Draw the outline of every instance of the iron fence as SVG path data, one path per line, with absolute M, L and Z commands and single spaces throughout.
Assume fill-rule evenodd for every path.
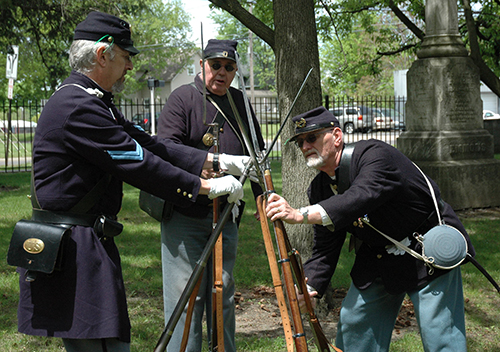
M 326 97 L 324 99 L 324 106 L 334 113 L 342 124 L 345 141 L 349 143 L 363 139 L 376 138 L 396 146 L 398 136 L 405 128 L 404 99 L 389 97 Z M 46 101 L 0 101 L 0 172 L 19 172 L 31 170 L 31 151 L 33 139 L 38 119 Z M 154 118 L 153 122 L 149 99 L 125 100 L 116 102 L 125 117 L 140 126 L 146 131 L 153 134 L 157 129 L 157 119 L 166 101 L 157 101 L 154 105 Z M 278 102 L 276 97 L 256 97 L 252 105 L 260 124 L 261 130 L 267 146 L 271 144 L 281 126 L 281 118 L 279 114 Z M 281 159 L 281 138 L 278 138 L 270 155 L 270 159 Z

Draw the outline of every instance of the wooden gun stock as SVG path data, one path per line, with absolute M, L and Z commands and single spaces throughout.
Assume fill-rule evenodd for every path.
M 330 346 L 334 351 L 343 352 L 334 346 L 329 342 L 322 329 L 311 302 L 311 298 L 308 293 L 306 282 L 299 253 L 291 247 L 283 222 L 280 219 L 273 222 L 280 258 L 280 263 L 282 263 L 283 274 L 293 320 L 296 331 L 296 336 L 300 335 L 305 339 L 302 346 L 302 340 L 295 339 L 297 351 L 307 351 L 307 346 L 303 329 L 299 306 L 295 290 L 293 278 L 294 276 L 299 293 L 303 294 L 308 316 L 309 323 L 314 335 L 316 344 L 320 352 L 330 352 Z M 274 192 L 274 187 L 270 171 L 265 169 L 264 178 L 267 193 Z M 265 204 L 258 202 L 258 206 L 265 208 Z M 265 230 L 263 225 L 263 231 Z
M 277 245 L 280 258 L 279 262 L 282 268 L 282 273 L 289 302 L 290 309 L 295 330 L 295 334 L 293 335 L 297 352 L 307 351 L 307 341 L 305 335 L 301 318 L 299 305 L 296 294 L 294 284 L 290 262 L 290 259 L 286 247 L 285 237 L 286 235 L 282 221 L 278 220 L 273 222 Z M 274 191 L 274 187 L 272 181 L 270 170 L 265 170 L 264 175 L 264 182 L 266 187 L 266 191 Z

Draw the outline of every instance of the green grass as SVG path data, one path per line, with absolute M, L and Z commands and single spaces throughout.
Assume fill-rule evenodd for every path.
M 151 351 L 157 343 L 164 326 L 163 315 L 159 224 L 138 208 L 138 189 L 125 185 L 123 208 L 119 215 L 125 230 L 117 239 L 122 259 L 132 327 L 132 352 Z M 17 333 L 18 276 L 14 268 L 7 265 L 5 258 L 14 225 L 20 218 L 29 218 L 31 206 L 28 198 L 30 173 L 0 174 L 0 257 L 5 259 L 0 260 L 0 351 L 13 352 L 64 351 L 59 339 L 44 338 L 27 336 Z M 500 351 L 500 312 L 498 308 L 500 297 L 493 287 L 470 263 L 463 267 L 464 290 L 469 351 Z M 235 274 L 237 290 L 262 285 L 272 286 L 271 277 L 262 239 L 260 224 L 252 217 L 256 210 L 248 182 L 245 186 L 245 198 L 247 205 L 240 230 L 238 255 Z M 478 253 L 477 259 L 496 279 L 500 281 L 500 219 L 492 220 L 485 218 L 468 218 L 463 220 Z M 250 336 L 236 332 L 238 351 L 257 352 L 284 351 L 284 338 L 269 338 L 265 336 Z M 355 256 L 344 249 L 332 283 L 337 287 L 349 287 L 349 272 Z M 418 333 L 409 333 L 392 343 L 390 352 L 423 351 Z M 272 164 L 276 191 L 281 192 L 281 170 L 278 162 Z

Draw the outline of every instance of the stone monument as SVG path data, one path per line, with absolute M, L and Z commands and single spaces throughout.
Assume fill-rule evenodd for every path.
M 479 71 L 468 54 L 458 31 L 458 21 L 457 4 L 455 0 L 427 0 L 425 9 L 426 19 L 426 34 L 421 49 L 417 54 L 418 58 L 407 73 L 407 85 L 408 99 L 406 105 L 407 131 L 401 134 L 397 141 L 398 148 L 413 161 L 440 186 L 442 198 L 456 209 L 488 207 L 500 205 L 500 161 L 494 159 L 494 151 L 493 137 L 484 128 L 482 116 L 482 102 L 480 96 L 480 84 Z

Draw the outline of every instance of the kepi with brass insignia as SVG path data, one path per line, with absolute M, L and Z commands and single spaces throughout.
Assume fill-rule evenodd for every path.
M 340 128 L 340 124 L 337 118 L 329 111 L 323 107 L 319 107 L 304 113 L 296 116 L 291 119 L 295 125 L 295 135 L 290 138 L 287 142 L 296 140 L 298 136 L 327 128 L 336 127 Z
M 209 60 L 207 59 L 212 59 L 219 58 L 228 59 L 236 62 L 236 50 L 238 42 L 231 40 L 224 40 L 210 39 L 207 44 L 204 50 L 204 59 Z

